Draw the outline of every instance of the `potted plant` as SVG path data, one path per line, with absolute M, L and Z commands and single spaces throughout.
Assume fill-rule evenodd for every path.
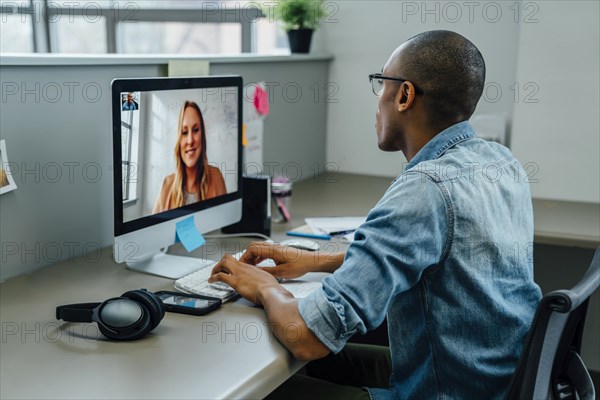
M 324 8 L 321 0 L 278 0 L 273 9 L 275 19 L 284 23 L 284 27 L 287 32 L 291 53 L 309 53 L 313 31 L 317 28 L 320 21 L 326 16 L 326 12 Z

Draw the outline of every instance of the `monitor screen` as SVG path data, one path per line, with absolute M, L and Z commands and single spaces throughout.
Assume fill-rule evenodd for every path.
M 122 255 L 123 246 L 133 246 L 137 259 L 175 242 L 175 222 L 192 216 L 199 231 L 203 233 L 235 223 L 241 218 L 241 174 L 242 140 L 241 136 L 242 100 L 242 79 L 238 75 L 200 78 L 159 78 L 117 79 L 112 82 L 114 197 L 115 244 L 115 261 L 127 261 Z

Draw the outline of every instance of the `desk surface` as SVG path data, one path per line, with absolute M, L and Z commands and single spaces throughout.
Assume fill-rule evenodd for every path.
M 114 342 L 103 339 L 95 324 L 65 324 L 54 319 L 55 306 L 63 304 L 106 300 L 132 289 L 144 287 L 151 291 L 173 290 L 173 280 L 132 272 L 113 262 L 111 248 L 103 248 L 101 253 L 64 262 L 1 283 L 0 298 L 2 331 L 0 369 L 0 397 L 9 399 L 26 398 L 55 399 L 156 398 L 182 399 L 189 398 L 262 398 L 302 367 L 303 363 L 297 360 L 274 338 L 267 325 L 264 311 L 242 299 L 224 305 L 217 311 L 201 317 L 167 313 L 158 327 L 143 339 L 133 342 Z M 295 186 L 292 208 L 293 218 L 291 223 L 273 226 L 273 239 L 281 240 L 288 229 L 303 224 L 303 217 L 335 215 L 364 215 L 381 196 L 391 181 L 360 178 L 363 196 L 355 196 L 353 186 L 335 184 L 338 177 L 323 175 L 318 183 L 312 180 Z M 234 253 L 245 247 L 250 238 L 209 241 L 209 245 L 195 251 L 192 256 L 219 259 L 224 252 Z M 337 249 L 343 250 L 347 245 L 335 241 Z M 174 246 L 173 253 L 183 252 L 181 246 Z
M 170 280 L 129 271 L 113 262 L 109 249 L 103 249 L 99 260 L 92 262 L 80 259 L 51 266 L 33 274 L 13 279 L 2 285 L 1 294 L 2 346 L 0 387 L 3 398 L 83 399 L 126 398 L 255 398 L 265 396 L 302 366 L 270 334 L 262 308 L 250 306 L 245 300 L 226 304 L 219 310 L 203 317 L 167 313 L 159 326 L 145 338 L 134 342 L 114 342 L 103 339 L 95 324 L 65 324 L 54 319 L 55 306 L 62 304 L 104 300 L 121 294 L 130 289 L 144 287 L 152 291 L 174 289 Z

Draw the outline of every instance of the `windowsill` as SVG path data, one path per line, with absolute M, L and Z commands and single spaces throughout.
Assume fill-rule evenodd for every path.
M 78 54 L 27 54 L 5 53 L 0 56 L 0 66 L 19 66 L 28 65 L 32 66 L 43 65 L 115 65 L 166 64 L 171 60 L 205 60 L 213 63 L 268 62 L 284 62 L 329 61 L 334 58 L 329 54 L 301 54 L 279 55 L 265 55 L 248 53 L 242 54 L 232 54 L 228 55 L 220 54 L 191 55 L 187 54 L 145 54 L 141 55 L 121 54 L 96 54 L 92 55 Z
M 136 199 L 126 200 L 123 203 L 123 208 L 126 208 L 134 206 L 137 202 L 137 197 Z

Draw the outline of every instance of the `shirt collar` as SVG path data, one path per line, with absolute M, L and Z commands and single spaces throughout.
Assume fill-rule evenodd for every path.
M 425 161 L 437 159 L 447 150 L 458 143 L 471 138 L 474 137 L 474 132 L 469 122 L 467 121 L 463 121 L 447 128 L 436 135 L 422 148 L 419 151 L 408 164 L 406 164 L 404 171 L 407 171 L 415 166 L 419 163 Z

